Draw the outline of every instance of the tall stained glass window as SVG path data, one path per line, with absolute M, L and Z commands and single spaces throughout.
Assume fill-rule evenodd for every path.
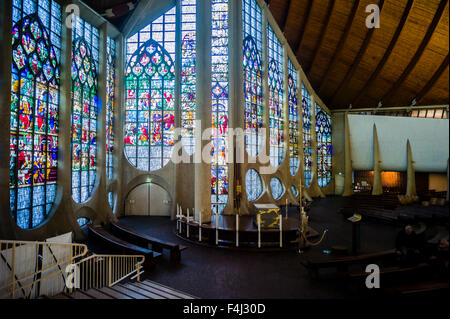
M 175 40 L 176 8 L 174 7 L 127 40 L 127 63 L 125 83 L 126 87 L 125 144 L 125 154 L 131 165 L 141 170 L 148 171 L 154 171 L 162 168 L 170 161 L 174 144 L 175 122 L 175 103 L 174 99 L 175 81 Z
M 244 92 L 245 96 L 245 106 L 244 110 L 245 122 L 245 143 L 247 152 L 254 157 L 258 156 L 262 148 L 263 141 L 263 137 L 261 132 L 263 119 L 263 90 L 262 86 L 263 66 L 263 62 L 261 57 L 262 51 L 262 13 L 261 9 L 255 0 L 242 0 L 243 12 L 243 36 L 244 40 L 243 47 Z
M 318 183 L 320 187 L 326 187 L 330 183 L 332 176 L 331 168 L 332 166 L 332 143 L 331 118 L 316 102 L 315 106 L 316 114 L 316 127 L 317 149 L 317 169 Z
M 279 167 L 284 159 L 285 155 L 284 145 L 285 141 L 285 135 L 284 130 L 285 126 L 284 111 L 283 103 L 284 103 L 283 81 L 284 71 L 284 65 L 283 48 L 272 27 L 268 23 L 268 30 L 267 34 L 268 38 L 268 46 L 269 72 L 268 77 L 269 99 L 269 116 L 270 138 L 270 162 L 273 167 Z
M 114 149 L 114 132 L 115 110 L 115 48 L 115 41 L 109 37 L 107 37 L 107 68 L 106 72 L 107 76 L 107 83 L 106 90 L 107 88 L 106 99 L 106 153 L 106 174 L 109 179 L 113 179 L 114 171 L 114 159 L 113 155 Z
M 227 141 L 228 137 L 229 105 L 228 101 L 229 91 L 229 75 L 228 71 L 229 67 L 228 60 L 229 52 L 228 41 L 229 37 L 228 18 L 228 0 L 213 0 L 211 3 L 212 25 L 212 42 L 211 46 L 212 54 L 211 58 L 212 66 L 211 74 L 212 78 L 212 125 L 213 129 L 212 134 L 211 193 L 211 202 L 213 211 L 222 212 L 227 202 L 228 196 L 228 145 Z
M 72 196 L 74 201 L 78 203 L 86 202 L 91 196 L 93 192 L 96 177 L 97 157 L 97 128 L 98 106 L 98 83 L 97 76 L 99 52 L 99 34 L 97 29 L 78 17 L 74 16 L 72 35 L 73 39 L 72 48 L 72 69 L 71 73 L 72 77 Z
M 182 136 L 181 140 L 186 151 L 190 155 L 194 154 L 195 146 L 195 141 L 193 136 L 196 105 L 196 10 L 197 0 L 181 0 L 181 35 L 182 39 L 181 44 L 181 120 Z
M 302 102 L 303 124 L 303 144 L 304 166 L 304 171 L 305 187 L 309 188 L 312 178 L 312 142 L 311 138 L 312 114 L 311 98 L 310 94 L 302 82 Z
M 298 144 L 299 132 L 298 126 L 299 118 L 298 91 L 298 75 L 296 70 L 290 59 L 288 59 L 288 91 L 289 113 L 289 140 L 290 162 L 290 172 L 293 177 L 297 173 L 299 166 L 299 142 Z
M 19 227 L 23 229 L 35 228 L 44 222 L 50 212 L 55 199 L 57 175 L 58 123 L 60 73 L 61 35 L 61 8 L 58 3 L 50 0 L 42 1 L 33 0 L 25 1 L 13 0 L 12 24 L 12 37 L 11 102 L 10 137 L 10 208 L 14 219 Z

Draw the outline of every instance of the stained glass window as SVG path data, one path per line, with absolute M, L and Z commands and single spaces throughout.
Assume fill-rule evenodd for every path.
M 130 164 L 141 170 L 148 171 L 155 171 L 165 166 L 171 158 L 174 144 L 175 122 L 175 103 L 174 99 L 175 81 L 175 69 L 174 65 L 175 53 L 175 40 L 176 8 L 174 7 L 160 17 L 127 40 L 127 63 L 125 83 L 126 87 L 125 146 L 125 154 Z
M 270 184 L 272 195 L 275 200 L 277 200 L 281 198 L 284 193 L 284 189 L 283 185 L 279 179 L 275 177 L 271 179 Z
M 255 0 L 243 0 L 243 36 L 244 40 L 243 47 L 244 92 L 245 96 L 245 107 L 244 111 L 245 121 L 245 143 L 247 152 L 254 157 L 258 156 L 262 148 L 263 138 L 261 131 L 263 119 L 263 90 L 262 86 L 263 66 L 263 62 L 261 58 L 262 48 L 262 13 L 261 9 Z
M 72 194 L 73 200 L 77 203 L 82 203 L 87 201 L 91 196 L 93 192 L 96 177 L 97 157 L 97 146 L 98 84 L 97 76 L 99 52 L 99 34 L 97 29 L 77 16 L 74 16 L 73 30 L 72 59 L 72 69 L 71 73 L 72 77 Z
M 270 162 L 273 167 L 279 167 L 284 159 L 285 155 L 284 145 L 285 141 L 285 135 L 284 130 L 285 126 L 284 111 L 284 97 L 283 86 L 284 66 L 283 47 L 269 23 L 268 26 L 268 48 L 269 70 L 268 78 L 269 98 L 269 116 L 270 138 Z
M 308 188 L 310 185 L 312 178 L 312 152 L 311 129 L 312 123 L 311 119 L 312 115 L 311 102 L 311 98 L 310 94 L 302 82 L 302 102 L 303 124 L 303 144 L 304 166 L 304 172 L 305 186 Z
M 107 198 L 108 196 L 108 202 L 111 208 L 114 210 L 116 200 L 116 196 L 112 193 L 114 192 L 108 192 Z
M 61 50 L 61 8 L 59 4 L 51 0 L 41 1 L 34 0 L 22 1 L 14 0 L 12 18 L 13 25 L 12 32 L 11 105 L 10 138 L 10 207 L 13 218 L 21 229 L 28 229 L 36 227 L 45 221 L 54 203 L 56 191 L 57 169 L 59 93 L 60 77 L 59 65 Z
M 181 46 L 181 120 L 182 136 L 181 140 L 186 151 L 190 155 L 194 154 L 195 142 L 193 134 L 196 105 L 196 8 L 197 0 L 181 0 L 181 35 L 182 39 Z
M 260 198 L 263 192 L 263 183 L 260 174 L 254 169 L 249 169 L 246 174 L 245 179 L 247 198 L 249 202 L 254 201 L 255 201 L 259 198 Z
M 83 218 L 79 218 L 78 217 L 77 222 L 81 228 L 82 227 L 83 227 L 90 223 L 90 220 L 88 218 L 82 217 Z
M 299 166 L 299 145 L 298 141 L 299 135 L 298 123 L 299 119 L 298 91 L 298 75 L 296 70 L 290 59 L 288 59 L 288 91 L 289 113 L 289 139 L 290 161 L 290 172 L 293 177 L 297 173 Z
M 211 203 L 213 211 L 222 212 L 226 204 L 228 197 L 228 130 L 229 113 L 228 94 L 229 90 L 228 37 L 229 33 L 228 24 L 228 0 L 213 0 L 211 3 L 212 25 L 211 52 L 212 71 L 211 69 L 212 83 L 212 125 L 213 129 L 212 133 L 211 194 Z
M 298 197 L 299 193 L 297 188 L 296 187 L 292 185 L 291 188 L 292 192 L 295 197 Z
M 326 187 L 330 182 L 332 177 L 331 173 L 332 157 L 332 146 L 331 123 L 331 118 L 316 102 L 316 127 L 317 149 L 317 169 L 318 183 L 320 187 Z
M 109 179 L 113 179 L 114 165 L 114 159 L 113 155 L 114 151 L 114 132 L 115 110 L 115 48 L 115 41 L 109 37 L 107 37 L 107 68 L 106 72 L 107 76 L 106 97 L 106 161 L 106 175 Z

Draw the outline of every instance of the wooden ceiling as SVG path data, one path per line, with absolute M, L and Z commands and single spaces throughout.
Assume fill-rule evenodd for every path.
M 419 105 L 449 104 L 449 7 L 448 0 L 265 0 L 318 95 L 330 109 L 347 108 L 351 104 L 353 108 L 364 107 L 377 107 L 380 101 L 384 107 L 411 105 L 413 100 Z M 367 15 L 366 8 L 370 4 L 376 4 L 381 8 L 380 19 L 380 28 L 368 29 L 365 23 Z M 101 14 L 107 9 L 125 3 L 138 1 L 110 0 L 86 0 L 85 2 Z M 123 16 L 109 20 L 120 28 L 125 19 Z

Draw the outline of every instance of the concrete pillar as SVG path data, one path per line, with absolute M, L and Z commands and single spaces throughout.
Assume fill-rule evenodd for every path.
M 374 159 L 373 157 L 374 165 L 374 171 L 373 182 L 372 195 L 382 195 L 383 193 L 382 183 L 381 178 L 381 156 L 379 146 L 377 130 L 375 123 L 373 126 L 373 153 Z
M 416 189 L 415 174 L 414 163 L 412 153 L 411 145 L 409 139 L 407 141 L 407 156 L 408 160 L 407 173 L 407 186 L 406 195 L 409 196 L 413 196 L 417 195 Z
M 346 197 L 348 196 L 352 196 L 354 193 L 352 182 L 352 166 L 351 151 L 350 130 L 349 126 L 348 113 L 346 113 L 345 118 L 345 173 L 344 192 L 342 196 Z
M 197 45 L 197 84 L 196 88 L 197 94 L 197 114 L 198 126 L 201 122 L 201 129 L 200 134 L 202 134 L 203 130 L 211 127 L 211 56 L 210 52 L 211 48 L 211 35 L 210 31 L 211 19 L 211 9 L 210 5 L 205 5 L 202 1 L 197 1 L 197 10 L 198 14 L 197 19 L 198 40 Z M 206 140 L 196 141 L 194 160 L 195 158 L 195 196 L 195 219 L 199 220 L 199 212 L 202 211 L 202 222 L 206 223 L 211 221 L 211 168 L 210 158 L 207 162 L 205 157 L 202 160 L 202 151 L 207 148 L 210 150 L 203 153 L 210 153 L 211 141 L 210 137 Z M 197 131 L 200 128 L 196 127 Z

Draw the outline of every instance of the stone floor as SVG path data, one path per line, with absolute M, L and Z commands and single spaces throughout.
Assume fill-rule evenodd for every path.
M 235 298 L 239 299 L 254 298 L 334 298 L 357 297 L 347 290 L 345 286 L 336 278 L 334 270 L 322 272 L 319 280 L 311 280 L 307 271 L 300 263 L 302 256 L 295 251 L 267 252 L 248 252 L 202 247 L 187 243 L 179 238 L 174 234 L 175 222 L 163 217 L 125 217 L 121 221 L 141 232 L 173 242 L 179 243 L 190 247 L 182 253 L 182 262 L 177 265 L 170 264 L 166 255 L 153 271 L 147 275 L 148 279 L 191 294 L 203 298 Z M 328 228 L 328 235 L 321 245 L 313 248 L 304 254 L 316 254 L 334 245 L 351 247 L 351 224 L 336 212 L 345 204 L 345 198 L 339 197 L 329 197 L 325 199 L 315 200 L 310 211 L 310 225 L 320 233 Z M 371 252 L 393 248 L 398 228 L 391 225 L 366 221 L 362 221 L 361 230 L 361 252 Z M 290 217 L 296 216 L 296 208 L 289 210 Z

